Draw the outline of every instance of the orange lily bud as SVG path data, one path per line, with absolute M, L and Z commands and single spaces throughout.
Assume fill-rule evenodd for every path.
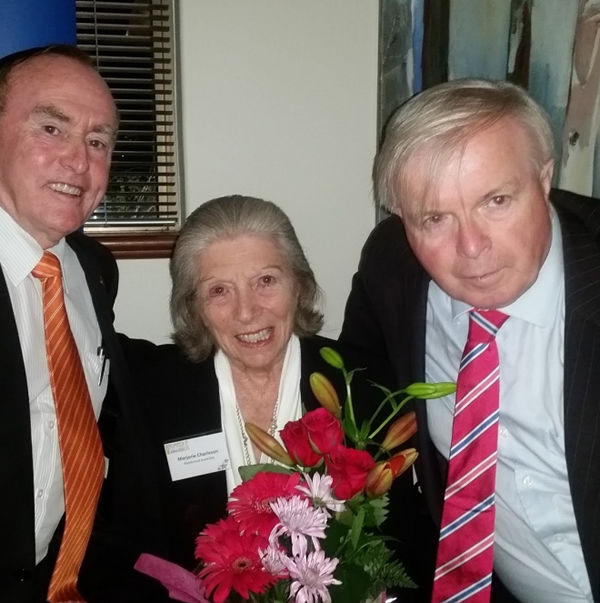
M 417 430 L 416 415 L 414 411 L 410 411 L 396 420 L 391 424 L 381 445 L 384 450 L 390 451 L 406 442 L 411 437 L 415 434 Z
M 247 434 L 254 445 L 262 452 L 263 452 L 273 459 L 287 466 L 293 466 L 294 464 L 288 453 L 275 438 L 261 428 L 251 423 L 246 423 L 245 426 Z
M 368 473 L 365 484 L 365 493 L 370 497 L 376 497 L 381 496 L 387 492 L 393 483 L 394 477 L 392 467 L 388 461 L 384 461 L 376 464 Z
M 418 451 L 414 448 L 409 448 L 401 451 L 393 456 L 387 461 L 392 469 L 394 479 L 403 473 L 414 463 L 418 456 Z
M 315 372 L 309 376 L 309 383 L 312 391 L 319 403 L 327 410 L 339 418 L 341 417 L 341 407 L 339 401 L 338 395 L 330 381 L 321 373 Z

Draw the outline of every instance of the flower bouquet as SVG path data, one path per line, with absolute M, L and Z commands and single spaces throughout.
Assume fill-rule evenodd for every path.
M 437 398 L 455 390 L 454 383 L 416 383 L 395 392 L 376 384 L 385 396 L 373 415 L 359 424 L 355 416 L 351 385 L 356 369 L 348 371 L 340 355 L 331 348 L 321 348 L 321 355 L 326 362 L 343 373 L 346 389 L 343 410 L 334 387 L 321 373 L 310 375 L 311 389 L 322 406 L 287 424 L 280 433 L 284 447 L 268 433 L 252 424 L 246 424 L 247 433 L 255 446 L 279 463 L 240 467 L 243 482 L 233 490 L 227 505 L 228 517 L 204 528 L 197 538 L 195 553 L 201 564 L 197 576 L 148 555 L 141 555 L 136 568 L 161 580 L 169 589 L 172 597 L 191 603 L 222 603 L 229 601 L 323 603 L 355 603 L 378 600 L 387 589 L 415 586 L 388 544 L 394 539 L 381 533 L 380 528 L 387 514 L 388 492 L 394 480 L 411 466 L 417 457 L 415 448 L 398 449 L 417 431 L 414 411 L 398 416 L 403 406 L 412 398 Z M 385 430 L 385 438 L 377 438 Z

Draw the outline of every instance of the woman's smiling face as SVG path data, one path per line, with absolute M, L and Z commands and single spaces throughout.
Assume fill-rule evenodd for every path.
M 294 276 L 280 249 L 272 239 L 266 236 L 251 234 L 245 234 L 214 241 L 199 254 L 198 263 L 199 281 L 198 290 L 201 316 L 212 335 L 216 344 L 227 356 L 233 367 L 246 371 L 268 372 L 282 365 L 287 345 L 293 331 L 298 298 Z

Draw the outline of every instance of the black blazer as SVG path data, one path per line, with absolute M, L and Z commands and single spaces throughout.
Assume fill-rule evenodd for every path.
M 221 429 L 219 394 L 212 356 L 203 362 L 195 364 L 188 361 L 174 345 L 155 346 L 148 341 L 124 339 L 124 344 L 142 403 L 150 419 L 153 435 L 152 464 L 156 469 L 155 478 L 160 485 L 164 508 L 161 525 L 163 539 L 160 547 L 153 552 L 190 569 L 197 565 L 193 555 L 195 538 L 205 526 L 226 516 L 227 489 L 224 472 L 195 477 L 172 482 L 163 446 L 166 441 L 178 440 Z M 318 407 L 307 380 L 311 372 L 318 371 L 326 375 L 332 382 L 342 401 L 345 389 L 341 372 L 327 365 L 319 356 L 319 348 L 330 345 L 340 351 L 348 369 L 367 367 L 367 371 L 356 373 L 352 386 L 357 417 L 370 416 L 382 397 L 381 392 L 371 385 L 369 379 L 384 384 L 388 383 L 382 364 L 371 358 L 369 363 L 364 361 L 365 356 L 350 347 L 322 337 L 301 338 L 301 398 L 307 410 Z M 401 526 L 413 525 L 409 500 L 404 494 L 404 481 L 400 477 L 392 495 L 402 501 Z M 404 539 L 398 546 L 402 559 L 412 559 L 411 552 L 404 550 L 405 535 L 395 532 L 396 526 L 391 516 L 384 531 Z
M 600 600 L 600 460 L 600 295 L 600 205 L 598 201 L 563 191 L 552 190 L 551 199 L 558 213 L 562 229 L 566 295 L 564 401 L 566 459 L 576 520 L 594 599 Z M 365 245 L 347 304 L 340 341 L 365 346 L 366 350 L 383 350 L 393 368 L 399 385 L 425 378 L 425 356 L 426 307 L 429 279 L 409 247 L 401 220 L 392 215 L 377 225 Z M 438 527 L 440 522 L 446 462 L 439 458 L 428 436 L 425 404 L 416 404 L 419 426 L 417 434 L 420 453 L 417 468 L 430 516 Z M 432 575 L 436 543 L 430 541 L 428 556 Z M 510 594 L 496 600 L 516 600 Z
M 110 363 L 109 391 L 103 405 L 99 423 L 105 456 L 109 459 L 109 471 L 103 487 L 93 533 L 80 575 L 79 588 L 89 601 L 136 601 L 125 594 L 130 577 L 135 583 L 136 577 L 131 568 L 138 544 L 144 546 L 144 533 L 138 509 L 146 509 L 149 516 L 156 511 L 158 498 L 152 491 L 152 481 L 144 477 L 145 467 L 140 450 L 130 443 L 145 437 L 134 404 L 124 401 L 132 399 L 120 346 L 112 325 L 113 318 L 112 307 L 117 291 L 118 277 L 116 262 L 104 247 L 82 234 L 76 233 L 66 239 L 75 252 L 85 273 L 103 339 L 103 345 Z M 0 481 L 6 488 L 0 507 L 0 533 L 4 542 L 0 549 L 0 600 L 15 603 L 38 603 L 44 600 L 62 534 L 62 523 L 58 528 L 46 557 L 36 568 L 35 557 L 32 450 L 28 392 L 22 355 L 10 299 L 3 275 L 0 271 L 0 393 L 0 448 L 2 455 L 0 466 Z

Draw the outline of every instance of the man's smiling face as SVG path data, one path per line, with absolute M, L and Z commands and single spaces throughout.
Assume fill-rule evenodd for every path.
M 0 114 L 0 205 L 45 249 L 54 245 L 63 237 L 81 226 L 103 198 L 107 185 L 111 155 L 117 128 L 116 108 L 108 87 L 94 70 L 72 58 L 50 54 L 34 57 L 15 67 L 8 77 L 3 110 Z

